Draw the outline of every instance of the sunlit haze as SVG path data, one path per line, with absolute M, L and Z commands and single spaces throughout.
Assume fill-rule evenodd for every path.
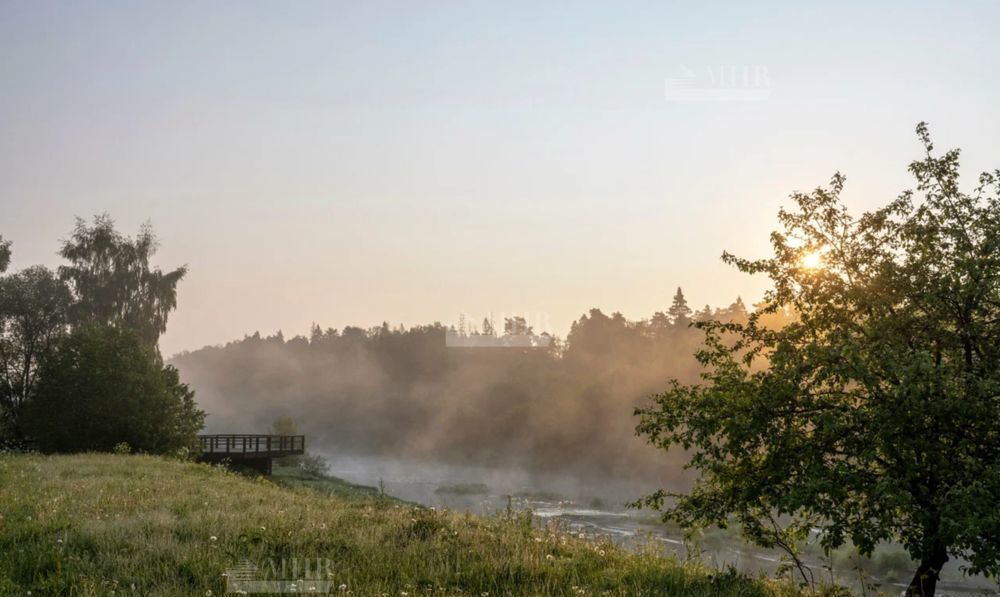
M 162 241 L 155 263 L 164 268 L 190 265 L 161 347 L 165 355 L 261 333 L 307 334 L 310 326 L 454 323 L 462 312 L 479 321 L 485 314 L 520 313 L 560 336 L 591 306 L 639 320 L 666 308 L 680 285 L 694 308 L 760 299 L 766 280 L 743 276 L 718 260 L 724 249 L 748 257 L 766 256 L 777 210 L 791 192 L 825 184 L 838 169 L 848 176 L 844 200 L 858 210 L 881 205 L 912 184 L 905 166 L 922 153 L 912 128 L 927 120 L 939 148 L 961 147 L 968 175 L 993 167 L 1000 152 L 1000 7 L 999 3 L 841 2 L 819 9 L 793 2 L 709 4 L 509 3 L 161 3 L 157 6 L 116 3 L 4 2 L 0 10 L 0 196 L 3 236 L 13 242 L 13 270 L 37 263 L 58 266 L 57 240 L 69 236 L 75 217 L 107 212 L 131 235 L 148 219 Z M 736 74 L 737 87 L 751 77 L 754 93 L 690 102 L 671 94 L 671 80 L 686 76 L 712 81 L 709 73 Z
M 811 252 L 803 256 L 802 261 L 802 266 L 811 270 L 817 270 L 823 268 L 823 257 L 821 253 L 817 251 Z

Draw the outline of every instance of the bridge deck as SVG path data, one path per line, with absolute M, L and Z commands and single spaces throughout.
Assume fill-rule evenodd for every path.
M 303 435 L 228 434 L 200 435 L 201 460 L 211 462 L 229 461 L 235 463 L 244 464 L 267 474 L 271 473 L 271 460 L 277 458 L 305 454 L 305 439 Z

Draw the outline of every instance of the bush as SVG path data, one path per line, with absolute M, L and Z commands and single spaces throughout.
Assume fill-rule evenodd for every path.
M 60 342 L 53 355 L 42 364 L 37 394 L 28 411 L 28 428 L 44 452 L 117 451 L 123 443 L 133 451 L 161 454 L 194 447 L 197 441 L 196 433 L 202 426 L 205 414 L 195 406 L 192 390 L 180 382 L 176 368 L 163 366 L 161 357 L 133 331 L 103 326 L 79 327 Z
M 322 456 L 307 453 L 300 458 L 298 465 L 300 469 L 312 475 L 318 476 L 322 476 L 326 474 L 330 466 Z

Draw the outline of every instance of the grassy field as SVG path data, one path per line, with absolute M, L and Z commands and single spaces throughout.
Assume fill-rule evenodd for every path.
M 258 567 L 257 578 L 307 579 L 297 587 L 305 593 L 310 579 L 328 581 L 335 593 L 357 595 L 741 595 L 798 595 L 795 588 L 783 582 L 748 578 L 646 553 L 626 553 L 607 543 L 587 541 L 559 531 L 534 529 L 528 517 L 517 515 L 484 518 L 417 507 L 386 498 L 369 489 L 338 482 L 296 477 L 294 471 L 279 471 L 279 484 L 265 479 L 250 479 L 210 466 L 145 456 L 89 454 L 72 456 L 2 455 L 0 466 L 0 595 L 220 595 L 226 591 L 226 571 L 248 562 Z

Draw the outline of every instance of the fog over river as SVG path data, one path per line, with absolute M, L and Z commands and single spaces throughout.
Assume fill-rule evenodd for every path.
M 539 527 L 555 526 L 567 532 L 609 540 L 632 550 L 649 544 L 679 558 L 696 557 L 715 567 L 733 567 L 743 572 L 773 574 L 783 563 L 782 552 L 755 548 L 743 543 L 734 529 L 706 531 L 698 540 L 687 541 L 679 529 L 659 521 L 655 512 L 627 508 L 627 503 L 657 488 L 640 481 L 608 478 L 601 481 L 583 481 L 568 475 L 545 475 L 519 470 L 442 464 L 376 457 L 345 455 L 318 451 L 330 464 L 329 473 L 353 483 L 383 488 L 391 496 L 426 506 L 481 515 L 502 513 L 510 505 L 517 511 L 530 509 Z M 886 595 L 901 593 L 913 569 L 905 560 L 897 573 L 890 564 L 901 560 L 899 547 L 890 546 L 883 557 L 865 561 L 865 583 L 878 585 Z M 861 592 L 861 579 L 856 562 L 848 556 L 828 558 L 807 555 L 803 559 L 818 581 L 830 579 L 832 562 L 834 580 Z M 963 577 L 955 560 L 945 570 L 939 592 L 943 595 L 998 595 L 997 585 L 981 577 Z

